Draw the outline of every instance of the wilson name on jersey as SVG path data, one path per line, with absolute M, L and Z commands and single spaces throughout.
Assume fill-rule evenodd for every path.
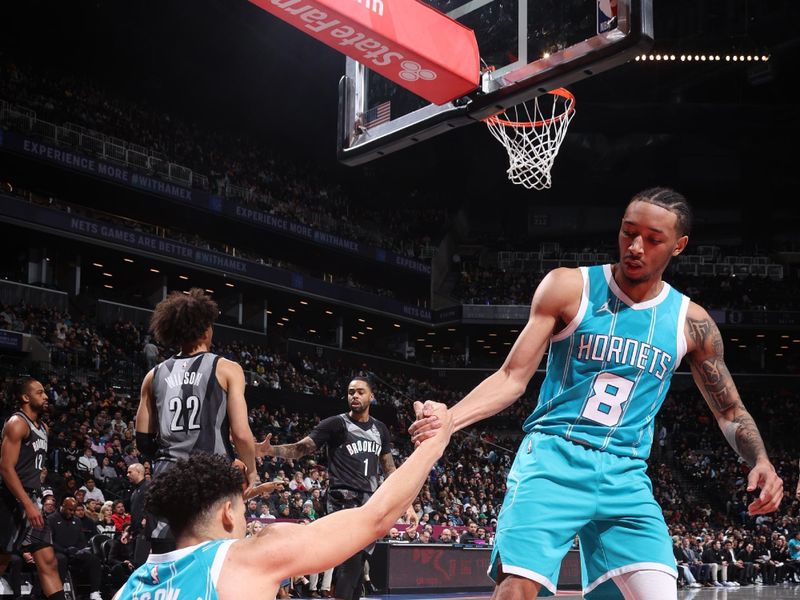
M 226 390 L 221 389 L 216 376 L 216 367 L 220 357 L 211 353 L 205 352 L 185 357 L 172 357 L 156 366 L 153 379 L 153 392 L 158 420 L 158 459 L 173 461 L 186 458 L 194 452 L 201 451 L 235 457 L 230 440 Z
M 524 431 L 540 431 L 623 456 L 648 458 L 653 438 L 654 419 L 664 400 L 673 374 L 686 352 L 684 328 L 689 299 L 664 282 L 662 290 L 655 298 L 639 303 L 632 302 L 614 281 L 610 265 L 580 268 L 584 283 L 578 314 L 566 328 L 551 338 L 546 377 L 542 385 L 537 406 L 523 426 Z

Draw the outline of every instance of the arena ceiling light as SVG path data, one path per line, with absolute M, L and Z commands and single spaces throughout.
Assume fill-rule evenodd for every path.
M 134 263 L 134 260 L 130 258 L 125 257 L 124 259 L 123 257 L 124 262 L 130 263 Z
M 108 272 L 103 272 L 102 275 L 106 277 L 113 277 L 113 274 Z
M 332 315 L 333 315 L 333 311 L 329 310 L 324 310 L 325 314 Z
M 183 275 L 179 275 L 179 279 L 186 280 L 190 279 L 188 277 L 188 276 Z
M 288 312 L 292 312 L 293 313 L 297 311 L 293 308 L 287 308 Z
M 228 287 L 232 287 L 231 288 L 235 287 L 234 284 L 227 282 L 224 284 Z
M 113 289 L 113 285 L 108 284 L 104 284 L 104 287 L 109 289 Z
M 275 324 L 279 326 L 284 326 L 285 324 L 283 322 L 279 321 Z
M 309 304 L 308 301 L 303 300 L 299 300 L 300 304 L 304 305 L 308 305 Z
M 395 328 L 399 328 L 402 326 L 398 323 L 393 323 L 393 325 Z
M 99 268 L 103 268 L 103 264 L 97 262 L 93 262 L 92 265 Z
M 153 273 L 160 273 L 160 270 L 155 268 L 150 268 L 149 271 Z

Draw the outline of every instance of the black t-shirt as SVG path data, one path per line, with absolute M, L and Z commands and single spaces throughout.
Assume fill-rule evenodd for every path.
M 372 493 L 377 489 L 380 466 L 379 457 L 391 452 L 391 443 L 388 429 L 384 423 L 372 417 L 365 423 L 353 421 L 348 414 L 344 413 L 324 420 L 308 434 L 318 448 L 327 445 L 328 461 L 331 489 L 341 488 Z

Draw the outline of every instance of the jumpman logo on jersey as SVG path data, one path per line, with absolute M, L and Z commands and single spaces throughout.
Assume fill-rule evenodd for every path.
M 612 311 L 609 306 L 611 299 L 609 298 L 595 313 L 595 314 L 599 314 L 603 312 L 608 312 L 609 314 L 613 314 Z

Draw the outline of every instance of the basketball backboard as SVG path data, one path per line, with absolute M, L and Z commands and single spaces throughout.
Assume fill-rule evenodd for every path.
M 338 153 L 340 161 L 352 165 L 361 164 L 460 126 L 475 122 L 542 94 L 623 64 L 652 44 L 652 0 L 422 0 L 427 4 L 474 30 L 480 51 L 482 70 L 480 87 L 468 95 L 442 105 L 432 104 L 373 72 L 351 58 L 347 58 L 346 71 L 339 84 L 339 112 Z M 404 79 L 423 78 L 431 75 L 409 61 Z

